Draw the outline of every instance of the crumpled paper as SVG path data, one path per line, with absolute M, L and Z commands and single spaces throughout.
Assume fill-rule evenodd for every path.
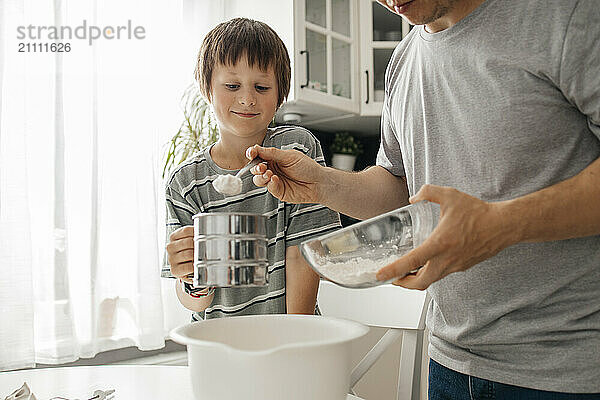
M 28 383 L 24 383 L 21 388 L 18 389 L 5 398 L 5 400 L 37 400 L 35 396 L 31 391 L 27 384 Z

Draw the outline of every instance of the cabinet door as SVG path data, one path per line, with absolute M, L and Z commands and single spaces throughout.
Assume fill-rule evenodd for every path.
M 313 104 L 322 105 L 350 112 L 359 112 L 358 100 L 359 96 L 357 88 L 358 43 L 356 26 L 357 8 L 357 0 L 296 0 L 295 5 L 296 41 L 296 50 L 294 56 L 296 67 L 295 81 L 296 87 L 296 99 Z
M 385 72 L 394 49 L 402 39 L 410 31 L 411 26 L 398 15 L 391 12 L 385 7 L 373 0 L 360 2 L 361 34 L 361 85 L 361 115 L 381 115 L 384 96 Z

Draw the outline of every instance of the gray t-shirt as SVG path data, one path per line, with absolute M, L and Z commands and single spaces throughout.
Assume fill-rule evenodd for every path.
M 221 174 L 234 174 L 239 170 L 226 170 L 219 167 L 210 157 L 210 146 L 183 164 L 169 178 L 166 185 L 167 239 L 172 232 L 182 226 L 193 225 L 192 215 L 202 212 L 250 212 L 267 216 L 267 233 L 268 285 L 263 287 L 235 288 L 217 288 L 212 304 L 202 313 L 196 313 L 193 319 L 207 319 L 238 315 L 248 315 L 282 313 L 286 313 L 285 288 L 285 256 L 287 247 L 297 245 L 303 241 L 332 231 L 340 228 L 339 214 L 322 205 L 312 204 L 291 204 L 283 202 L 272 196 L 265 188 L 255 186 L 249 173 L 243 176 L 242 194 L 232 196 L 225 196 L 214 189 L 212 182 Z M 306 129 L 292 126 L 282 126 L 268 130 L 262 146 L 299 150 L 324 166 L 324 159 L 319 141 Z M 162 277 L 172 277 L 169 265 L 165 262 L 162 272 Z
M 382 141 L 376 162 L 397 176 L 406 176 L 411 195 L 426 183 L 453 187 L 485 201 L 498 201 L 516 198 L 555 184 L 576 175 L 600 156 L 600 3 L 596 0 L 575 1 L 553 0 L 488 0 L 451 28 L 434 34 L 427 33 L 422 26 L 415 27 L 395 50 L 386 73 L 386 95 L 382 121 Z M 429 291 L 433 299 L 426 318 L 430 333 L 429 355 L 438 362 L 460 372 L 504 383 L 545 390 L 567 392 L 600 392 L 600 235 L 568 240 L 514 245 L 466 271 L 452 274 L 431 286 Z M 600 207 L 599 200 L 588 207 Z

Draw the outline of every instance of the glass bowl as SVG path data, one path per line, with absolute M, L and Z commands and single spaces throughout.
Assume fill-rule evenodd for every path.
M 376 274 L 379 269 L 393 262 L 422 243 L 432 231 L 436 222 L 436 215 L 432 203 L 422 201 L 380 215 L 317 238 L 301 242 L 300 249 L 302 254 L 312 268 L 322 277 L 341 286 L 351 288 L 365 288 L 390 283 L 398 278 L 387 281 L 380 281 L 376 279 Z

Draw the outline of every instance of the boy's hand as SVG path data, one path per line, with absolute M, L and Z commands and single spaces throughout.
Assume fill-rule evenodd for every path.
M 251 160 L 258 156 L 267 162 L 259 164 L 251 169 L 254 184 L 260 187 L 266 187 L 271 194 L 282 201 L 293 203 L 319 203 L 321 196 L 318 189 L 322 172 L 324 168 L 311 158 L 296 150 L 284 150 L 271 147 L 263 147 L 256 145 L 247 149 L 246 156 Z
M 194 231 L 193 226 L 184 226 L 173 232 L 170 236 L 170 241 L 167 245 L 166 248 L 168 255 L 168 260 L 171 267 L 171 271 L 172 275 L 188 283 L 192 283 L 192 278 L 187 276 L 194 273 L 193 272 L 194 242 L 193 241 Z

